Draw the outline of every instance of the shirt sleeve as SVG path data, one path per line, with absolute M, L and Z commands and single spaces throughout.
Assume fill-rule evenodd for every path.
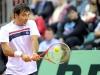
M 3 26 L 0 30 L 0 42 L 9 42 L 9 35 L 7 31 Z
M 36 24 L 35 21 L 32 20 L 29 22 L 30 26 L 29 24 L 30 28 L 30 35 L 36 35 L 40 37 L 40 34 Z

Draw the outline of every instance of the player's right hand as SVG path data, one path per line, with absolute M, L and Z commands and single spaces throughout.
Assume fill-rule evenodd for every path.
M 36 61 L 40 60 L 41 57 L 36 53 L 33 53 L 32 57 L 31 55 L 31 60 Z
M 22 54 L 21 58 L 22 56 L 22 60 L 24 60 L 26 62 L 32 61 L 31 60 L 30 56 L 26 54 Z

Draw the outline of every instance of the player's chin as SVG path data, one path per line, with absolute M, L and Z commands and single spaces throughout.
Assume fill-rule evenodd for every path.
M 24 24 L 28 23 L 27 22 L 27 20 L 22 23 Z
M 27 21 L 23 22 L 22 23 L 20 26 L 25 26 L 27 22 Z

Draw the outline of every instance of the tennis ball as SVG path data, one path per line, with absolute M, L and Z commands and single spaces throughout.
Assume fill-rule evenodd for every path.
M 54 52 L 59 52 L 60 48 L 61 47 L 55 47 L 54 50 Z

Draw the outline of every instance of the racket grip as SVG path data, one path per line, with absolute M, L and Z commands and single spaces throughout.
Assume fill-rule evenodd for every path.
M 43 57 L 48 51 L 47 49 L 46 51 L 40 54 L 40 57 Z

